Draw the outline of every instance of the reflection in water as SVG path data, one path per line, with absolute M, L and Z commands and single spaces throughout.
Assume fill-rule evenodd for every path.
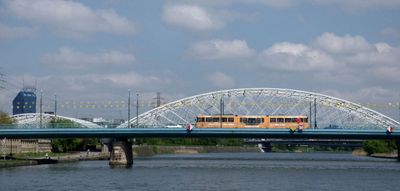
M 400 172 L 400 164 L 391 160 L 352 156 L 351 154 L 313 153 L 214 153 L 210 154 L 174 155 L 161 155 L 150 157 L 136 158 L 133 168 L 110 168 L 107 161 L 88 161 L 76 163 L 70 163 L 10 168 L 0 169 L 0 180 L 1 190 L 134 190 L 258 190 L 395 190 Z

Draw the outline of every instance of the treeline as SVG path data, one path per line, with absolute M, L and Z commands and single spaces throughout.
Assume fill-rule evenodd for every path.
M 396 151 L 397 150 L 397 146 L 395 140 L 366 140 L 368 141 L 364 141 L 363 146 L 364 152 L 365 150 L 368 154 L 369 155 L 376 153 L 391 153 Z
M 245 146 L 244 141 L 243 139 L 235 138 L 227 138 L 223 139 L 219 138 L 139 138 L 135 139 L 135 144 L 140 145 L 155 145 L 176 146 L 181 145 L 192 146 L 241 146 Z
M 8 127 L 15 123 L 16 121 L 10 117 L 7 113 L 0 111 L 0 128 L 4 127 Z

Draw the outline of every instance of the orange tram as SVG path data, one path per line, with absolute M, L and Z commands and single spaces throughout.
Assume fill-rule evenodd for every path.
M 289 116 L 283 115 L 265 116 L 229 115 L 200 115 L 202 116 L 197 116 L 195 126 L 197 128 L 288 128 L 293 130 L 298 129 L 309 128 L 308 120 L 308 116 Z

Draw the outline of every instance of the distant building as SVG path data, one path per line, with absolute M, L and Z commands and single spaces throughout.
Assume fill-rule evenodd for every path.
M 36 113 L 36 99 L 37 101 L 36 94 L 36 88 L 26 87 L 20 91 L 14 99 L 13 102 L 13 115 L 27 113 Z

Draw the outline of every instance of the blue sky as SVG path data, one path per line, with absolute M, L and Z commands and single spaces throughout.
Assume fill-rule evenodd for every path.
M 242 1 L 238 0 L 202 1 L 141 1 L 107 0 L 91 1 L 33 0 L 16 0 L 12 1 L 0 1 L 0 70 L 7 82 L 0 82 L 6 88 L 0 91 L 1 110 L 10 111 L 10 103 L 23 84 L 33 85 L 37 82 L 37 89 L 43 89 L 46 103 L 50 104 L 56 92 L 60 101 L 81 103 L 126 100 L 128 89 L 140 94 L 143 100 L 151 101 L 157 91 L 168 101 L 214 90 L 249 87 L 276 87 L 315 91 L 362 103 L 397 103 L 400 99 L 399 79 L 400 67 L 400 1 L 396 0 L 256 0 Z M 72 109 L 59 111 L 66 114 L 77 113 Z M 395 112 L 381 111 L 395 117 Z M 79 111 L 84 115 L 92 111 Z M 107 109 L 104 113 L 116 113 Z

